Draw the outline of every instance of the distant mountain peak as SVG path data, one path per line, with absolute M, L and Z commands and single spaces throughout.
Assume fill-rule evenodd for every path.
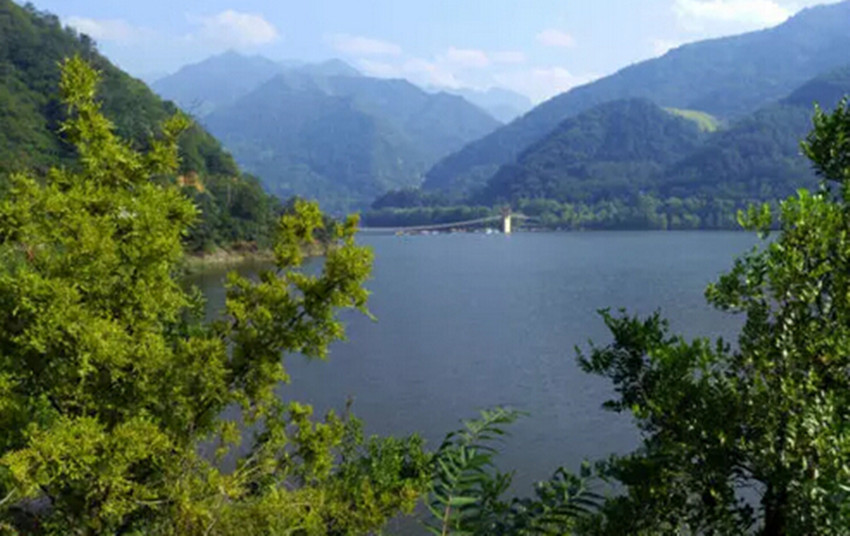
M 339 59 L 334 58 L 317 63 L 307 64 L 297 67 L 297 70 L 316 76 L 336 76 L 363 77 L 362 73 L 344 61 Z
M 795 24 L 813 17 L 825 17 L 832 18 L 842 14 L 846 14 L 850 15 L 850 0 L 843 0 L 839 2 L 822 4 L 805 7 L 788 19 L 784 24 Z M 839 18 L 839 21 L 846 25 L 848 20 L 841 21 Z
M 291 73 L 303 79 L 298 84 L 315 84 L 311 79 L 315 77 L 330 77 L 334 76 L 357 77 L 362 76 L 357 70 L 341 60 L 334 59 L 312 64 L 290 61 L 277 62 L 260 55 L 247 55 L 231 49 L 195 63 L 184 66 L 175 73 L 158 80 L 152 86 L 160 95 L 175 102 L 198 117 L 205 117 L 215 110 L 233 103 L 271 79 Z
M 460 96 L 482 109 L 501 122 L 508 123 L 534 107 L 532 101 L 526 96 L 505 88 L 497 87 L 490 87 L 486 89 L 466 88 L 456 88 L 436 87 L 431 90 Z
M 332 213 L 342 213 L 368 206 L 375 197 L 395 188 L 416 186 L 421 183 L 422 175 L 435 161 L 498 127 L 499 123 L 482 110 L 458 96 L 427 93 L 404 79 L 385 79 L 362 76 L 339 59 L 285 71 L 270 79 L 236 101 L 213 112 L 204 121 L 212 131 L 218 133 L 244 167 L 261 177 L 268 188 L 282 197 L 297 195 L 318 199 Z
M 231 48 L 219 54 L 211 56 L 209 59 L 219 58 L 223 58 L 227 59 L 232 58 L 242 58 L 246 57 L 235 49 Z
M 174 101 L 183 108 L 199 117 L 204 117 L 219 107 L 233 102 L 259 85 L 283 71 L 283 66 L 263 56 L 246 56 L 234 50 L 229 50 L 220 54 L 209 57 L 199 62 L 184 66 L 174 74 L 158 80 L 151 87 L 163 97 Z

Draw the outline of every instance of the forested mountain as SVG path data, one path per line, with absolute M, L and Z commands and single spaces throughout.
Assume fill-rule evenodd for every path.
M 284 70 L 282 65 L 261 56 L 244 56 L 233 51 L 229 51 L 198 63 L 185 66 L 175 73 L 153 83 L 152 88 L 162 97 L 174 101 L 182 108 L 196 117 L 201 118 L 207 115 L 217 108 L 234 102 L 277 74 Z
M 270 191 L 283 197 L 298 195 L 318 199 L 327 210 L 342 212 L 366 206 L 377 196 L 393 188 L 419 185 L 426 170 L 440 158 L 497 128 L 499 123 L 483 111 L 457 96 L 444 93 L 430 94 L 406 81 L 335 74 L 344 71 L 342 63 L 327 63 L 318 66 L 286 70 L 230 105 L 217 109 L 203 120 L 205 125 L 224 142 L 242 166 L 261 177 Z
M 815 104 L 831 110 L 844 95 L 850 95 L 850 64 L 814 78 L 777 103 L 764 107 L 753 114 L 734 123 L 727 129 L 716 134 L 699 150 L 687 156 L 666 172 L 658 181 L 657 189 L 662 195 L 689 196 L 696 195 L 720 197 L 741 200 L 768 200 L 786 197 L 800 187 L 812 187 L 817 183 L 808 161 L 801 153 L 799 143 L 811 129 L 813 108 Z
M 630 99 L 603 104 L 561 123 L 551 134 L 522 153 L 516 163 L 503 166 L 475 199 L 484 205 L 525 199 L 545 198 L 560 201 L 593 203 L 603 199 L 631 196 L 654 186 L 653 182 L 666 167 L 697 148 L 706 135 L 696 122 L 665 110 L 645 99 Z
M 343 61 L 334 59 L 312 64 L 294 61 L 276 62 L 260 55 L 248 56 L 232 50 L 208 58 L 200 62 L 184 66 L 176 72 L 154 82 L 151 87 L 163 98 L 174 101 L 183 109 L 198 118 L 203 118 L 215 110 L 232 104 L 276 76 L 286 72 L 293 73 L 298 76 L 315 77 L 347 76 L 352 77 L 361 76 L 358 71 Z
M 121 136 L 143 149 L 162 121 L 178 110 L 173 104 L 161 100 L 143 83 L 124 73 L 99 54 L 89 38 L 61 25 L 57 17 L 28 7 L 21 7 L 10 0 L 0 0 L 0 185 L 11 172 L 29 169 L 45 172 L 50 166 L 67 165 L 72 161 L 73 150 L 57 132 L 66 111 L 59 101 L 60 64 L 65 58 L 78 54 L 101 71 L 103 80 L 100 90 L 103 110 Z M 262 191 L 256 179 L 242 175 L 231 156 L 224 151 L 218 142 L 200 126 L 195 125 L 180 139 L 181 179 L 187 191 L 204 209 L 202 218 L 189 239 L 192 246 L 199 249 L 234 241 L 253 241 L 265 239 L 277 202 Z
M 810 129 L 814 105 L 832 109 L 844 95 L 850 94 L 850 65 L 819 76 L 806 83 L 785 98 L 732 123 L 727 129 L 699 135 L 697 121 L 678 117 L 682 112 L 668 112 L 645 100 L 617 101 L 601 105 L 563 122 L 549 135 L 523 152 L 514 163 L 504 165 L 473 200 L 485 204 L 523 199 L 544 198 L 564 202 L 594 203 L 606 199 L 634 200 L 641 192 L 661 197 L 696 197 L 726 199 L 741 204 L 758 200 L 772 200 L 788 196 L 801 186 L 814 186 L 815 179 L 807 160 L 801 154 L 799 143 Z
M 799 143 L 811 129 L 815 103 L 831 110 L 844 95 L 850 95 L 850 64 L 813 78 L 780 100 L 720 128 L 711 116 L 682 109 L 663 109 L 645 99 L 615 101 L 600 105 L 564 121 L 546 137 L 526 149 L 513 163 L 503 165 L 485 186 L 460 201 L 438 190 L 407 190 L 392 192 L 377 199 L 365 220 L 372 225 L 399 225 L 409 222 L 420 224 L 452 217 L 462 205 L 469 211 L 476 207 L 508 204 L 550 226 L 571 228 L 732 228 L 736 226 L 735 212 L 753 202 L 774 201 L 791 195 L 800 187 L 816 187 L 816 178 L 807 159 L 802 156 Z
M 633 97 L 646 98 L 661 106 L 705 111 L 726 121 L 741 117 L 785 96 L 798 86 L 818 74 L 845 64 L 850 50 L 850 0 L 806 9 L 781 25 L 771 29 L 684 45 L 659 58 L 635 64 L 607 77 L 555 97 L 513 122 L 442 160 L 428 172 L 425 187 L 431 189 L 467 191 L 483 184 L 504 164 L 512 162 L 521 152 L 547 134 L 565 119 L 606 101 Z

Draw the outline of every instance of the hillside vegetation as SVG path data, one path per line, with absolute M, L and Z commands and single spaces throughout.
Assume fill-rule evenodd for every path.
M 666 110 L 676 115 L 695 122 L 702 131 L 707 132 L 716 132 L 720 127 L 720 121 L 715 117 L 707 113 L 696 110 L 687 110 L 667 107 Z
M 460 199 L 437 190 L 395 192 L 379 198 L 365 218 L 370 225 L 422 220 L 460 212 L 451 205 L 494 207 L 508 204 L 548 226 L 575 229 L 649 228 L 662 229 L 737 228 L 736 211 L 753 202 L 772 202 L 792 194 L 799 186 L 813 188 L 817 182 L 808 160 L 801 153 L 799 142 L 810 129 L 815 103 L 832 110 L 843 95 L 850 95 L 850 65 L 816 76 L 777 101 L 716 131 L 705 128 L 711 117 L 698 112 L 663 109 L 644 99 L 616 101 L 598 106 L 562 122 L 551 133 L 522 152 L 514 163 L 503 165 L 483 187 Z
M 806 9 L 781 25 L 771 29 L 683 45 L 658 58 L 632 65 L 614 74 L 554 97 L 520 118 L 440 161 L 427 174 L 424 188 L 467 193 L 485 184 L 503 164 L 511 163 L 525 150 L 553 130 L 562 121 L 602 103 L 625 98 L 647 98 L 659 106 L 702 111 L 725 121 L 743 117 L 787 95 L 801 84 L 819 74 L 846 64 L 850 41 L 847 23 L 850 19 L 850 0 L 838 3 Z
M 475 199 L 486 204 L 541 198 L 563 201 L 594 202 L 603 199 L 632 196 L 653 186 L 652 181 L 664 168 L 697 148 L 703 140 L 703 134 L 696 123 L 666 111 L 647 100 L 624 100 L 604 104 L 563 122 L 551 134 L 522 153 L 515 164 L 503 166 Z
M 0 183 L 5 182 L 11 173 L 29 169 L 44 173 L 52 166 L 73 166 L 75 150 L 57 131 L 68 110 L 59 101 L 60 62 L 78 53 L 102 73 L 103 81 L 100 100 L 105 115 L 114 125 L 118 134 L 139 148 L 146 148 L 161 123 L 177 111 L 175 106 L 158 98 L 142 82 L 127 75 L 98 53 L 94 43 L 89 38 L 61 25 L 57 17 L 37 11 L 31 6 L 21 7 L 10 0 L 0 0 L 0 143 Z M 188 241 L 194 249 L 206 249 L 239 241 L 265 241 L 278 203 L 264 193 L 256 179 L 242 175 L 233 159 L 210 134 L 198 125 L 192 125 L 180 140 L 180 175 L 186 191 L 203 209 L 202 220 L 192 229 Z
M 245 169 L 260 176 L 268 190 L 283 198 L 295 195 L 316 199 L 331 212 L 340 213 L 366 207 L 375 197 L 392 189 L 419 185 L 429 167 L 441 158 L 496 129 L 501 124 L 484 111 L 458 96 L 445 93 L 428 93 L 404 80 L 381 79 L 364 76 L 343 62 L 334 60 L 318 64 L 286 66 L 263 59 L 227 53 L 185 68 L 154 85 L 162 95 L 185 103 L 198 102 L 205 112 L 202 122 L 220 139 Z M 229 72 L 247 74 L 239 83 L 224 80 Z

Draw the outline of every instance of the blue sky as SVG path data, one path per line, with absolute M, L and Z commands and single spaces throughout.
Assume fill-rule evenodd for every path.
M 638 61 L 659 55 L 677 44 L 777 25 L 804 7 L 827 2 L 821 0 L 290 0 L 33 0 L 38 8 L 55 13 L 65 22 L 94 37 L 105 54 L 130 73 L 147 78 L 175 71 L 181 66 L 230 49 L 276 59 L 320 60 L 335 57 L 342 58 L 369 75 L 408 78 L 421 85 L 480 88 L 498 86 L 524 93 L 536 102 Z

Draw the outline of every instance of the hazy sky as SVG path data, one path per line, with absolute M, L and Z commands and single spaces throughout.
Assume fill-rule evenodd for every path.
M 94 37 L 104 53 L 128 72 L 150 79 L 229 48 L 274 59 L 320 60 L 338 56 L 369 75 L 405 77 L 423 85 L 484 88 L 499 85 L 525 94 L 538 101 L 637 61 L 659 55 L 677 44 L 777 25 L 804 7 L 827 1 L 823 0 L 296 0 L 33 0 L 38 8 L 56 13 L 63 21 Z

